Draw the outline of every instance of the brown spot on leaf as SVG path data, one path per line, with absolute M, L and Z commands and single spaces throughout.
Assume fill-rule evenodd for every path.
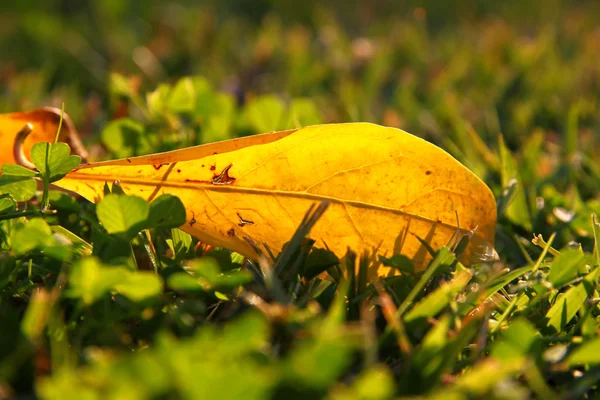
M 181 169 L 177 169 L 177 172 L 180 173 L 181 173 Z
M 211 182 L 216 185 L 228 185 L 233 183 L 236 179 L 236 178 L 229 176 L 229 171 L 233 164 L 229 164 L 220 174 L 216 175 L 214 175 Z
M 128 158 L 126 159 L 128 163 L 129 163 L 133 162 Z
M 238 226 L 242 227 L 246 225 L 254 225 L 254 222 L 252 221 L 243 219 L 240 213 L 236 213 L 238 217 L 240 222 L 239 222 Z
M 425 172 L 426 175 L 430 175 L 432 172 L 433 171 L 429 171 L 429 170 Z
M 214 171 L 216 168 L 215 164 L 214 166 L 213 164 L 210 168 L 211 171 Z
M 162 166 L 167 165 L 169 164 L 167 163 L 162 163 L 160 164 L 154 164 L 153 167 L 157 170 L 159 170 Z
M 227 235 L 231 237 L 234 237 L 235 235 L 235 231 L 232 227 L 231 229 L 227 231 Z
M 190 227 L 194 225 L 197 221 L 195 220 L 195 216 L 196 215 L 192 214 L 192 218 L 188 224 Z

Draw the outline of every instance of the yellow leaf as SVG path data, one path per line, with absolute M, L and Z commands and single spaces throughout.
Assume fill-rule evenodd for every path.
M 22 147 L 25 156 L 29 158 L 31 148 L 35 143 L 42 142 L 54 142 L 60 119 L 61 110 L 49 107 L 33 110 L 35 111 L 4 114 L 0 114 L 0 141 L 3 149 L 0 153 L 0 166 L 9 163 L 16 163 L 15 157 L 13 152 L 9 150 L 13 144 L 19 131 L 28 123 L 32 124 L 33 130 L 25 140 Z M 65 114 L 61 131 L 59 137 L 59 141 L 67 142 L 74 153 L 80 155 L 83 159 L 87 159 L 87 154 L 81 143 L 77 132 L 70 118 Z
M 436 249 L 453 241 L 459 227 L 463 234 L 477 229 L 461 261 L 472 264 L 493 249 L 497 205 L 491 192 L 481 180 L 443 150 L 404 131 L 366 123 L 352 123 L 311 126 L 294 131 L 265 134 L 189 148 L 165 153 L 93 164 L 81 167 L 56 184 L 96 203 L 103 195 L 104 183 L 118 181 L 125 192 L 151 200 L 164 193 L 177 194 L 187 209 L 187 222 L 181 229 L 212 245 L 226 247 L 249 257 L 256 255 L 243 236 L 251 237 L 255 243 L 267 245 L 277 253 L 290 238 L 310 206 L 323 200 L 331 202 L 329 208 L 309 234 L 318 247 L 327 247 L 340 257 L 350 248 L 358 252 L 378 250 L 383 256 L 401 252 L 422 268 L 431 258 L 420 238 Z M 384 266 L 370 273 L 382 276 L 395 273 Z

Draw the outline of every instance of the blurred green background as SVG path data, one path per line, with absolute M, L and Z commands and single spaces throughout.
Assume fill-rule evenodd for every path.
M 203 397 L 258 398 L 283 396 L 381 399 L 400 395 L 456 394 L 471 398 L 493 392 L 499 398 L 544 397 L 551 389 L 575 398 L 597 384 L 600 358 L 579 382 L 572 379 L 587 354 L 598 354 L 598 308 L 581 281 L 592 256 L 565 247 L 575 240 L 587 251 L 595 247 L 591 212 L 600 213 L 600 168 L 596 162 L 600 129 L 600 1 L 533 0 L 399 1 L 370 0 L 294 1 L 289 0 L 139 1 L 0 1 L 0 113 L 65 104 L 93 159 L 126 157 L 262 132 L 328 122 L 368 121 L 398 127 L 436 143 L 484 179 L 498 199 L 499 218 L 496 243 L 501 262 L 475 269 L 473 279 L 460 282 L 453 273 L 451 296 L 440 286 L 450 278 L 441 273 L 413 298 L 428 307 L 427 319 L 403 318 L 415 351 L 405 352 L 396 342 L 378 337 L 387 328 L 378 293 L 402 305 L 422 276 L 403 274 L 381 290 L 365 283 L 361 290 L 292 274 L 281 279 L 285 297 L 272 282 L 250 282 L 246 273 L 256 266 L 224 251 L 212 252 L 219 262 L 206 258 L 196 240 L 177 230 L 155 230 L 154 239 L 165 268 L 151 278 L 136 270 L 115 296 L 115 282 L 108 282 L 117 255 L 101 248 L 112 240 L 99 226 L 94 206 L 57 192 L 50 201 L 61 212 L 50 223 L 66 227 L 90 242 L 101 261 L 86 256 L 75 262 L 51 259 L 39 248 L 17 251 L 15 245 L 42 234 L 53 245 L 58 245 L 46 222 L 6 220 L 0 226 L 0 398 L 14 394 L 32 397 L 35 384 L 39 397 L 134 398 L 199 398 Z M 567 255 L 555 257 L 553 271 L 571 271 L 574 280 L 553 288 L 540 271 L 529 272 L 547 242 L 531 240 L 532 234 L 555 235 L 553 245 Z M 454 257 L 443 248 L 440 265 L 453 265 Z M 568 319 L 560 315 L 567 300 L 576 305 Z M 547 359 L 543 349 L 554 350 L 556 342 L 567 343 Z M 567 347 L 576 360 L 567 365 L 562 361 Z M 488 296 L 498 303 L 497 311 L 486 310 Z M 211 284 L 209 290 L 194 281 L 199 274 Z M 298 262 L 330 268 L 308 258 Z M 250 296 L 252 290 L 265 299 L 263 304 Z M 589 340 L 595 352 L 577 345 Z M 513 356 L 526 360 L 515 367 Z M 60 293 L 67 279 L 67 295 Z
M 485 138 L 493 138 L 501 130 L 512 147 L 520 143 L 519 137 L 538 128 L 559 133 L 565 129 L 567 109 L 577 104 L 583 129 L 597 127 L 600 116 L 595 110 L 600 88 L 600 27 L 600 5 L 595 1 L 568 2 L 559 0 L 505 1 L 468 0 L 457 2 L 417 1 L 293 1 L 289 0 L 189 1 L 146 1 L 142 2 L 53 0 L 45 1 L 1 2 L 0 14 L 0 111 L 22 110 L 44 105 L 60 105 L 62 101 L 84 134 L 97 134 L 107 121 L 123 112 L 111 96 L 110 73 L 117 72 L 131 79 L 131 85 L 143 95 L 163 82 L 174 83 L 179 76 L 204 76 L 215 89 L 232 96 L 238 108 L 261 93 L 277 94 L 285 103 L 295 98 L 307 98 L 317 106 L 319 119 L 325 122 L 370 121 L 398 127 L 439 142 L 445 135 L 461 135 L 460 119 L 468 122 Z

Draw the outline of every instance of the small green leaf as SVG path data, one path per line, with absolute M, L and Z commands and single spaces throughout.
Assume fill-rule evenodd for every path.
M 172 240 L 167 240 L 168 245 L 170 246 L 171 250 L 174 254 L 174 260 L 180 260 L 193 251 L 192 242 L 192 237 L 187 233 L 179 229 L 171 229 Z
M 192 260 L 191 264 L 189 265 L 188 269 L 198 275 L 210 279 L 215 279 L 220 273 L 220 268 L 218 263 L 216 259 L 212 257 L 203 257 L 198 259 Z
M 441 247 L 426 269 L 408 295 L 403 301 L 398 308 L 397 317 L 401 317 L 412 305 L 413 301 L 421 294 L 423 289 L 431 279 L 441 271 L 448 268 L 455 261 L 455 257 L 447 247 Z
M 509 272 L 497 278 L 489 284 L 485 292 L 485 296 L 486 298 L 499 290 L 503 287 L 507 285 L 512 281 L 529 272 L 532 270 L 532 267 L 522 267 Z
M 128 79 L 124 76 L 120 74 L 116 73 L 111 73 L 110 78 L 109 85 L 111 93 L 121 96 L 130 97 L 133 93 Z
M 445 386 L 435 394 L 432 398 L 437 400 L 448 399 L 490 398 L 494 397 L 485 395 L 492 392 L 499 387 L 499 382 L 507 381 L 510 376 L 521 374 L 524 367 L 524 362 L 520 359 L 516 359 L 500 363 L 492 359 L 483 360 L 458 377 L 455 384 Z
M 62 236 L 65 240 L 70 241 L 74 248 L 73 251 L 80 256 L 87 256 L 92 254 L 93 249 L 92 245 L 87 242 L 67 229 L 59 225 L 54 225 L 50 227 L 54 234 Z
M 143 271 L 129 272 L 128 272 L 121 281 L 114 286 L 115 290 L 126 297 L 135 302 L 143 301 L 149 298 L 157 296 L 161 294 L 163 289 L 163 283 L 161 277 L 154 273 L 147 271 Z
M 59 163 L 55 165 L 51 165 L 49 182 L 53 182 L 57 181 L 61 179 L 68 173 L 81 164 L 81 158 L 77 155 L 70 155 L 65 159 L 64 159 Z M 60 145 L 64 143 L 58 143 L 54 145 Z
M 204 291 L 210 288 L 202 285 L 198 278 L 191 275 L 185 272 L 177 272 L 172 274 L 168 276 L 167 282 L 168 286 L 175 290 L 180 291 Z
M 311 279 L 317 276 L 323 272 L 336 265 L 339 265 L 340 261 L 338 257 L 332 252 L 328 250 L 324 249 L 317 248 L 313 248 L 309 254 L 306 261 L 304 269 L 302 272 L 303 276 L 308 279 Z
M 437 324 L 428 331 L 421 345 L 416 352 L 412 359 L 412 367 L 420 376 L 420 380 L 431 381 L 437 378 L 442 371 L 446 355 L 444 351 L 448 349 L 448 343 L 451 339 L 448 334 L 451 324 L 451 319 L 449 315 L 444 315 L 438 320 Z
M 146 227 L 151 228 L 175 228 L 185 224 L 186 218 L 186 211 L 184 205 L 178 197 L 168 194 L 164 194 L 154 200 L 150 205 L 149 215 L 147 221 Z
M 305 98 L 297 98 L 292 100 L 287 115 L 287 122 L 283 124 L 282 128 L 288 129 L 299 128 L 307 126 L 321 124 L 322 122 L 318 109 L 312 100 Z
M 246 271 L 233 270 L 222 274 L 215 259 L 211 257 L 205 257 L 193 261 L 190 267 L 192 274 L 181 272 L 177 272 L 170 275 L 167 282 L 169 286 L 176 290 L 183 291 L 209 291 L 217 289 L 228 289 L 235 288 L 251 281 L 252 277 L 250 273 Z
M 62 261 L 67 261 L 71 259 L 72 253 L 72 247 L 65 243 L 60 243 L 54 235 L 51 229 L 44 219 L 40 218 L 32 218 L 21 225 L 16 229 L 12 231 L 11 236 L 12 249 L 16 255 L 23 255 L 32 251 L 37 250 L 42 251 L 46 256 Z
M 114 181 L 110 187 L 108 191 L 108 193 L 105 191 L 105 195 L 106 194 L 110 193 L 114 194 L 125 195 L 125 193 L 120 183 L 120 181 Z
M 251 128 L 256 132 L 267 132 L 275 130 L 282 129 L 282 119 L 285 109 L 283 102 L 277 96 L 271 95 L 266 95 L 255 98 L 245 106 L 244 114 Z
M 34 196 L 37 188 L 37 184 L 33 178 L 20 176 L 0 175 L 0 194 L 6 194 L 10 195 L 18 202 L 28 201 Z
M 599 268 L 590 273 L 578 284 L 570 288 L 565 293 L 559 293 L 555 302 L 546 314 L 547 324 L 551 331 L 556 332 L 561 332 L 565 327 L 577 313 L 588 296 L 592 294 L 594 290 L 594 284 L 600 270 Z
M 530 212 L 516 161 L 510 151 L 505 144 L 503 137 L 499 135 L 499 144 L 501 163 L 501 168 L 502 186 L 507 189 L 516 180 L 516 186 L 514 196 L 511 204 L 507 207 L 505 216 L 513 223 L 522 227 L 528 231 L 532 231 L 532 224 Z
M 436 316 L 439 313 L 446 307 L 467 284 L 470 280 L 472 275 L 467 269 L 461 272 L 458 272 L 454 278 L 449 282 L 443 284 L 416 304 L 405 316 L 405 321 L 407 324 L 418 320 L 425 320 L 428 318 Z
M 406 272 L 411 274 L 415 273 L 414 264 L 411 259 L 403 255 L 399 254 L 396 254 L 389 258 L 383 256 L 379 256 L 380 262 L 385 266 L 394 268 L 401 272 Z
M 25 223 L 22 228 L 13 231 L 11 239 L 12 243 L 12 250 L 18 255 L 22 255 L 36 249 L 52 246 L 56 244 L 50 228 L 44 219 L 40 218 L 32 218 Z
M 111 292 L 117 292 L 135 302 L 143 301 L 147 299 L 161 294 L 163 286 L 162 279 L 157 275 L 151 272 L 145 271 L 132 271 L 124 267 L 116 266 L 105 266 L 96 257 L 88 257 L 83 259 L 78 263 L 73 266 L 69 279 L 69 285 L 65 294 L 69 297 L 81 299 L 85 305 L 89 305 Z
M 19 165 L 11 164 L 4 164 L 1 169 L 3 175 L 7 175 L 25 177 L 34 177 L 38 175 L 35 171 L 29 169 Z
M 110 194 L 97 204 L 97 217 L 109 234 L 120 234 L 129 239 L 133 238 L 141 229 L 143 229 L 149 214 L 149 205 L 145 200 L 137 196 L 133 196 Z
M 600 364 L 600 338 L 595 338 L 587 342 L 586 342 L 576 349 L 568 356 L 567 361 L 570 366 L 585 365 L 595 366 Z
M 15 211 L 17 206 L 16 202 L 12 196 L 8 194 L 4 194 L 0 195 L 0 213 L 6 213 L 10 212 Z
M 595 256 L 596 264 L 596 265 L 600 265 L 600 225 L 597 220 L 597 216 L 596 214 L 592 214 L 592 225 L 594 240 L 594 248 L 593 255 Z
M 196 104 L 196 89 L 191 77 L 186 77 L 180 79 L 174 86 L 169 95 L 166 105 L 168 110 L 174 113 L 191 113 L 195 110 Z
M 74 298 L 78 298 L 82 300 L 84 304 L 89 305 L 93 303 L 109 292 L 112 288 L 124 279 L 130 272 L 124 268 L 120 267 L 104 267 L 99 260 L 93 257 L 88 257 L 83 259 L 78 263 L 73 266 L 69 278 L 69 285 L 66 291 L 66 296 Z
M 352 362 L 352 356 L 357 345 L 355 341 L 351 340 L 343 323 L 346 308 L 344 296 L 339 296 L 331 307 L 325 320 L 320 324 L 314 327 L 311 338 L 300 341 L 295 347 L 286 361 L 284 371 L 287 380 L 310 387 L 322 389 L 327 388 L 339 378 Z M 348 285 L 339 289 L 343 293 L 347 293 Z
M 73 197 L 63 192 L 57 191 L 49 191 L 49 199 L 50 203 L 54 208 L 74 212 L 79 212 L 81 208 L 79 204 Z
M 222 273 L 217 260 L 211 257 L 203 257 L 193 261 L 190 266 L 190 270 L 194 272 L 201 280 L 203 287 L 214 289 L 218 289 L 233 288 L 249 282 L 252 280 L 252 276 L 248 271 L 232 270 Z
M 203 94 L 197 99 L 196 112 L 196 118 L 200 120 L 203 128 L 201 137 L 202 143 L 209 143 L 232 138 L 232 127 L 237 111 L 234 97 L 228 94 L 222 93 L 212 93 L 208 92 Z
M 196 76 L 191 78 L 191 81 L 194 88 L 195 103 L 194 118 L 203 124 L 215 116 L 229 114 L 236 111 L 234 110 L 235 104 L 232 104 L 233 108 L 230 109 L 227 100 L 223 101 L 223 99 L 229 99 L 233 100 L 232 96 L 221 93 L 215 93 L 209 80 L 201 76 Z
M 236 252 L 231 252 L 230 258 L 232 264 L 239 264 L 239 265 L 243 264 L 244 261 L 246 257 Z
M 53 144 L 47 143 L 35 143 L 31 150 L 31 160 L 42 175 L 47 175 L 49 183 L 59 180 L 69 172 L 80 164 L 81 158 L 75 155 L 70 155 L 70 147 L 65 143 L 57 143 Z M 48 158 L 46 166 L 46 152 L 48 152 Z
M 21 323 L 21 330 L 28 339 L 33 342 L 37 340 L 43 335 L 45 326 L 49 316 L 52 305 L 54 301 L 48 290 L 43 289 L 36 290 L 31 297 L 28 307 Z
M 351 389 L 353 394 L 350 398 L 365 400 L 381 400 L 393 398 L 396 389 L 393 375 L 388 367 L 385 364 L 372 367 L 362 372 L 353 383 Z
M 536 330 L 530 322 L 524 318 L 517 318 L 511 322 L 508 329 L 502 332 L 501 338 L 496 341 L 492 349 L 492 356 L 498 359 L 506 360 L 530 355 L 533 352 L 540 351 L 536 346 L 538 342 L 538 335 Z
M 46 155 L 48 152 L 48 167 L 50 170 L 53 161 L 66 159 L 69 156 L 70 152 L 68 145 L 64 146 L 54 146 L 50 143 L 45 142 L 43 143 L 38 143 L 34 144 L 31 150 L 31 160 L 36 167 L 42 174 L 46 174 Z
M 550 267 L 550 271 L 547 278 L 555 288 L 559 289 L 560 288 L 577 277 L 581 269 L 585 265 L 586 259 L 585 255 L 579 250 L 571 249 L 564 250 L 555 258 Z
M 146 134 L 144 124 L 129 118 L 122 118 L 109 122 L 102 131 L 101 135 L 102 143 L 117 157 L 128 157 L 133 155 L 144 154 L 152 151 L 152 147 Z
M 146 95 L 146 100 L 148 107 L 149 111 L 153 114 L 157 115 L 161 115 L 164 111 L 167 99 L 171 90 L 171 86 L 163 83 L 158 85 L 154 91 L 150 92 Z

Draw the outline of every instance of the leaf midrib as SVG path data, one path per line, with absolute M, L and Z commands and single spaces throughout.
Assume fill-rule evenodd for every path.
M 96 174 L 92 175 L 77 173 L 71 173 L 64 179 L 72 179 L 76 181 L 92 181 L 109 182 L 120 181 L 120 183 L 133 184 L 141 185 L 155 188 L 161 186 L 176 188 L 197 189 L 219 192 L 233 192 L 272 195 L 313 199 L 319 201 L 327 200 L 339 204 L 348 204 L 353 206 L 391 212 L 408 217 L 414 217 L 430 223 L 458 230 L 458 226 L 442 222 L 417 214 L 410 213 L 399 209 L 361 201 L 344 199 L 318 194 L 295 191 L 285 191 L 281 190 L 243 187 L 236 185 L 215 185 L 210 183 L 194 182 L 182 182 L 170 180 L 166 181 L 159 181 L 147 179 L 116 177 L 112 175 L 104 175 Z M 474 235 L 482 237 L 477 230 Z M 451 192 L 461 195 L 463 194 L 456 192 Z M 58 184 L 60 187 L 60 180 Z

